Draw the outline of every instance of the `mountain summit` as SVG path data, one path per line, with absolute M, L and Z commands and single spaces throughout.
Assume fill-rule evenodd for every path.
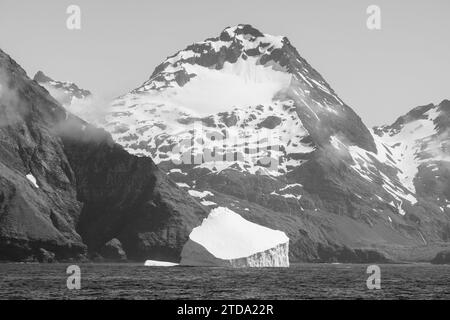
M 56 81 L 46 75 L 42 71 L 38 71 L 35 75 L 33 79 L 52 93 L 52 95 L 57 97 L 65 104 L 70 105 L 74 99 L 84 99 L 92 95 L 90 91 L 79 88 L 76 84 L 69 82 Z
M 329 140 L 323 134 L 324 130 L 328 135 L 339 132 L 347 136 L 348 141 L 370 151 L 375 151 L 375 145 L 369 132 L 360 119 L 337 95 L 321 75 L 302 58 L 286 37 L 264 34 L 250 25 L 240 25 L 224 29 L 218 37 L 195 43 L 173 55 L 156 67 L 149 80 L 131 92 L 131 94 L 145 93 L 157 100 L 163 99 L 180 109 L 187 110 L 196 115 L 209 115 L 213 112 L 222 112 L 229 111 L 234 107 L 243 107 L 270 104 L 274 101 L 293 101 L 297 107 L 297 111 L 305 120 L 305 124 L 320 141 Z

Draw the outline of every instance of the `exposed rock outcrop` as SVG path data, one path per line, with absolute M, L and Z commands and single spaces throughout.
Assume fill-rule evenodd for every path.
M 107 260 L 118 261 L 126 261 L 127 257 L 125 251 L 124 251 L 121 243 L 118 239 L 114 238 L 104 244 L 104 246 L 100 248 L 99 252 L 98 252 L 101 256 L 102 257 Z

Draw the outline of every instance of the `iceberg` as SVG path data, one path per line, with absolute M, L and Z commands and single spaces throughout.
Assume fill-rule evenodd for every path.
M 181 260 L 180 265 L 193 266 L 250 267 L 289 267 L 289 239 L 284 232 L 268 228 L 251 222 L 241 217 L 240 215 L 229 209 L 224 207 L 219 207 L 212 210 L 208 217 L 204 219 L 201 225 L 193 229 L 186 244 L 184 246 L 181 255 Z
M 146 260 L 144 265 L 150 267 L 171 267 L 179 265 L 176 263 L 162 261 L 152 260 Z

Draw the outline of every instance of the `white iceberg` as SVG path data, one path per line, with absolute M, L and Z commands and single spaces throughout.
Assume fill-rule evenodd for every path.
M 153 267 L 169 267 L 176 266 L 179 264 L 175 263 L 162 261 L 152 260 L 146 260 L 144 265 L 146 266 Z
M 202 221 L 201 226 L 193 229 L 189 237 L 188 241 L 183 248 L 181 256 L 181 265 L 196 266 L 218 266 L 241 267 L 289 267 L 289 239 L 284 232 L 275 230 L 247 221 L 238 214 L 227 208 L 221 207 L 212 210 L 208 217 Z

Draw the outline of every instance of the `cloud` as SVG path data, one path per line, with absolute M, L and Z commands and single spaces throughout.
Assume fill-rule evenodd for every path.
M 6 70 L 0 68 L 0 129 L 4 127 L 13 125 L 19 122 L 23 121 L 23 117 L 28 112 L 19 96 L 17 89 L 12 87 L 13 84 L 9 76 L 5 71 Z
M 85 98 L 80 99 L 72 96 L 65 92 L 64 89 L 56 88 L 50 85 L 40 84 L 45 87 L 52 97 L 60 103 L 66 110 L 84 120 L 92 124 L 99 125 L 105 122 L 105 118 L 111 107 L 110 101 L 107 100 L 102 97 L 95 95 L 91 95 Z

